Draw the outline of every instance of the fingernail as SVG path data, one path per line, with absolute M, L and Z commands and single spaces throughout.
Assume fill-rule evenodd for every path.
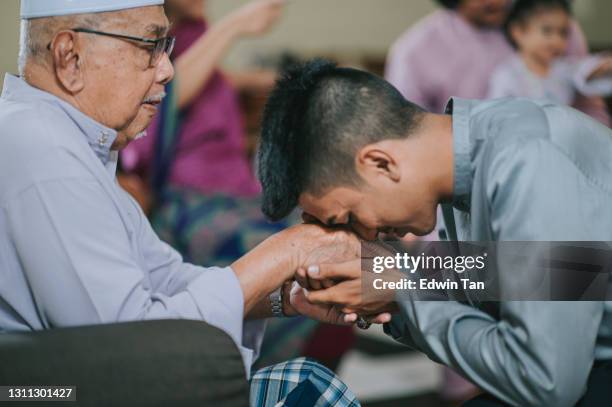
M 314 265 L 313 266 L 309 266 L 307 270 L 309 275 L 314 276 L 318 276 L 320 271 L 318 266 Z

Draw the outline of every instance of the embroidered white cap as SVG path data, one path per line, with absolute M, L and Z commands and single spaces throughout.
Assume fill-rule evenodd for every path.
M 26 19 L 55 16 L 60 16 L 74 14 L 81 14 L 114 11 L 148 6 L 163 5 L 165 0 L 21 0 L 21 18 Z

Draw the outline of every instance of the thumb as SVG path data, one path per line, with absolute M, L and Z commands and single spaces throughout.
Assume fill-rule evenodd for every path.
M 355 259 L 346 262 L 334 264 L 328 264 L 312 265 L 307 268 L 308 277 L 312 279 L 319 280 L 329 279 L 330 280 L 342 280 L 358 278 L 361 273 L 361 259 Z

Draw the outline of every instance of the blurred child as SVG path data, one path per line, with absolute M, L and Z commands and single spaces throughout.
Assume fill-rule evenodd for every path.
M 578 93 L 588 96 L 612 94 L 612 56 L 602 54 L 580 59 L 563 58 L 567 47 L 571 18 L 571 8 L 568 0 L 516 0 L 509 14 L 505 26 L 506 36 L 518 53 L 499 66 L 492 75 L 489 86 L 488 98 L 497 98 L 511 96 L 549 99 L 554 102 L 571 105 Z

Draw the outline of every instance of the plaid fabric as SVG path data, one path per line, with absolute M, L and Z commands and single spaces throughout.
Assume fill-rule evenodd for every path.
M 348 407 L 359 407 L 360 403 L 348 388 L 332 371 L 310 359 L 304 358 L 299 358 L 258 370 L 253 376 L 251 382 L 250 401 L 251 407 L 325 407 L 329 406 Z
M 302 356 L 310 343 L 317 329 L 320 325 L 320 322 L 301 316 L 287 318 L 271 318 L 267 320 L 265 334 L 258 358 L 253 365 L 255 369 L 263 368 L 278 363 Z M 338 358 L 342 353 L 338 353 Z

